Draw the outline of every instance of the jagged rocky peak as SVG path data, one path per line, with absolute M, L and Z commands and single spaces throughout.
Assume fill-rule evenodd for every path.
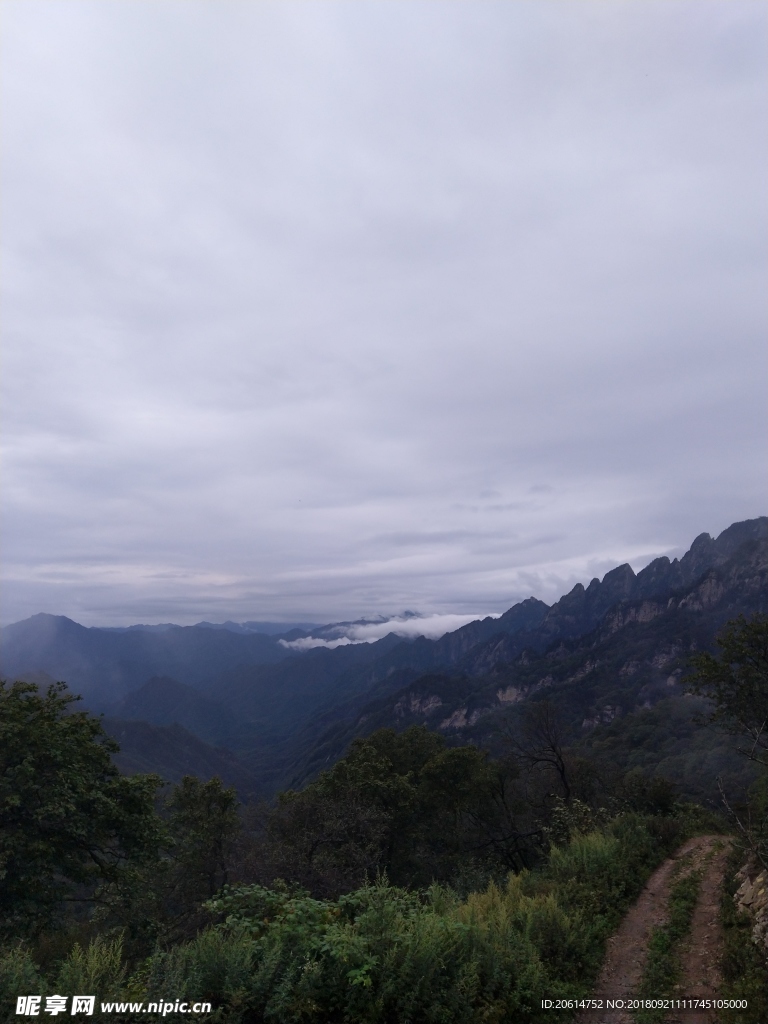
M 549 612 L 548 619 L 558 618 L 564 615 L 571 615 L 581 613 L 585 600 L 586 591 L 582 583 L 577 583 L 570 591 L 553 604 Z
M 636 577 L 632 568 L 627 562 L 607 572 L 603 578 L 602 583 L 603 588 L 609 590 L 613 593 L 623 596 L 627 596 L 631 593 Z
M 596 576 L 591 580 L 585 592 L 588 597 L 593 597 L 598 593 L 609 591 L 623 596 L 631 591 L 636 579 L 635 573 L 629 564 L 626 563 L 606 573 L 602 581 Z
M 723 558 L 728 557 L 747 541 L 764 540 L 768 539 L 768 517 L 763 516 L 752 520 L 748 520 L 732 524 L 719 535 L 714 543 L 719 557 Z
M 500 627 L 507 630 L 512 627 L 522 629 L 531 629 L 541 624 L 549 610 L 549 605 L 533 597 L 530 597 L 518 603 L 506 611 L 498 621 Z
M 589 591 L 603 590 L 606 583 L 611 582 L 611 590 L 616 593 L 616 600 L 649 598 L 669 590 L 689 585 L 708 570 L 726 561 L 746 542 L 768 539 L 768 516 L 733 524 L 715 539 L 708 533 L 701 533 L 693 542 L 689 550 L 679 559 L 670 560 L 667 556 L 657 557 L 635 576 L 629 566 L 621 566 L 604 576 L 602 588 L 593 579 Z M 614 590 L 619 573 L 627 590 L 622 594 Z
M 586 604 L 590 605 L 599 600 L 601 604 L 607 601 L 614 602 L 628 597 L 632 594 L 636 577 L 634 572 L 629 564 L 626 563 L 611 570 L 604 576 L 602 582 L 597 578 L 593 578 L 586 590 L 582 583 L 578 583 L 552 608 L 558 608 L 562 611 L 571 609 Z
M 630 565 L 626 563 L 608 571 L 601 582 L 594 578 L 586 590 L 581 589 L 583 596 L 581 602 L 587 615 L 593 619 L 602 615 L 607 609 L 611 605 L 631 597 L 634 592 L 636 581 L 636 576 Z M 573 595 L 576 589 L 570 593 Z
M 655 559 L 642 569 L 636 576 L 636 588 L 639 596 L 647 596 L 654 592 L 658 587 L 667 585 L 670 578 L 670 569 L 673 564 L 667 556 L 662 556 Z M 676 559 L 674 565 L 678 564 Z
M 695 538 L 689 550 L 685 553 L 680 561 L 685 576 L 696 576 L 710 568 L 716 556 L 715 542 L 709 533 L 702 533 Z

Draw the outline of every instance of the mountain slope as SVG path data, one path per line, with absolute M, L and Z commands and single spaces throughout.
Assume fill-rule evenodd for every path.
M 243 664 L 273 663 L 294 656 L 274 638 L 261 634 L 243 634 L 200 627 L 171 626 L 158 630 L 130 630 L 118 631 L 84 627 L 63 616 L 40 614 L 3 628 L 0 632 L 0 670 L 4 678 L 17 678 L 26 673 L 43 671 L 57 679 L 63 679 L 95 709 L 106 708 L 154 676 L 169 676 L 191 686 L 199 686 L 227 668 Z
M 607 572 L 602 581 L 595 579 L 586 588 L 580 583 L 550 608 L 533 598 L 518 603 L 497 619 L 477 620 L 435 641 L 422 638 L 390 644 L 379 656 L 347 657 L 345 648 L 323 652 L 322 674 L 314 675 L 322 660 L 310 661 L 305 654 L 301 660 L 268 667 L 235 671 L 208 692 L 249 719 L 261 714 L 264 721 L 274 721 L 274 694 L 296 694 L 295 679 L 318 679 L 314 696 L 322 696 L 322 700 L 313 700 L 311 716 L 301 717 L 282 712 L 286 729 L 273 731 L 269 742 L 274 744 L 273 765 L 291 763 L 320 739 L 323 729 L 337 728 L 333 723 L 351 718 L 368 700 L 394 693 L 392 681 L 433 672 L 459 672 L 481 677 L 515 661 L 523 651 L 544 652 L 551 644 L 584 635 L 594 629 L 610 609 L 625 601 L 667 597 L 674 591 L 689 586 L 706 571 L 724 564 L 746 545 L 768 539 L 768 516 L 730 526 L 714 540 L 707 534 L 700 535 L 681 559 L 658 558 L 636 575 L 628 564 Z M 237 747 L 247 749 L 245 736 Z M 262 745 L 257 758 L 267 753 Z
M 144 721 L 156 725 L 166 725 L 177 724 L 209 743 L 217 744 L 225 742 L 237 729 L 237 719 L 224 705 L 212 700 L 193 688 L 166 676 L 154 676 L 137 690 L 132 692 L 110 709 L 109 714 L 120 719 Z
M 593 579 L 587 587 L 578 584 L 550 608 L 540 626 L 525 633 L 508 635 L 475 648 L 459 662 L 462 668 L 474 675 L 486 675 L 498 664 L 511 663 L 525 648 L 540 652 L 556 642 L 586 634 L 598 625 L 610 609 L 622 603 L 654 598 L 666 601 L 672 594 L 690 587 L 708 571 L 728 563 L 749 545 L 768 541 L 768 516 L 731 525 L 715 541 L 707 534 L 700 534 L 682 559 L 671 561 L 665 557 L 656 559 L 636 575 L 627 563 L 608 572 L 602 580 Z
M 542 626 L 525 634 L 496 637 L 471 649 L 448 670 L 408 679 L 395 692 L 383 693 L 343 721 L 325 721 L 326 731 L 297 755 L 289 781 L 297 786 L 342 755 L 353 738 L 383 727 L 403 728 L 421 723 L 460 742 L 473 742 L 494 749 L 500 733 L 527 700 L 546 697 L 556 704 L 569 727 L 572 741 L 581 742 L 591 731 L 670 699 L 686 702 L 679 683 L 691 651 L 712 646 L 717 629 L 736 615 L 768 611 L 768 534 L 758 520 L 758 528 L 731 532 L 724 544 L 696 542 L 707 557 L 696 560 L 697 551 L 682 567 L 673 563 L 653 567 L 653 582 L 622 567 L 606 576 L 608 587 L 576 588 L 549 611 Z M 693 583 L 665 590 L 666 581 L 690 580 L 701 565 L 708 566 Z M 575 636 L 576 622 L 594 621 L 598 609 L 604 613 L 591 630 Z M 611 605 L 606 597 L 612 594 L 652 594 L 621 599 Z M 714 760 L 707 772 L 708 786 L 713 782 Z M 741 543 L 730 543 L 735 535 Z
M 167 783 L 178 783 L 186 775 L 194 775 L 206 782 L 217 775 L 226 786 L 234 786 L 243 802 L 261 799 L 262 793 L 257 779 L 231 751 L 212 747 L 177 724 L 166 726 L 156 726 L 143 722 L 104 717 L 101 722 L 107 734 L 119 743 L 121 749 L 112 759 L 123 774 L 150 773 L 159 774 Z
M 681 559 L 658 558 L 636 575 L 628 564 L 619 566 L 586 587 L 579 584 L 550 607 L 532 597 L 517 604 L 500 617 L 477 620 L 436 640 L 404 640 L 392 634 L 376 642 L 295 652 L 280 644 L 278 637 L 209 626 L 114 630 L 87 629 L 63 617 L 40 615 L 5 628 L 0 639 L 0 667 L 11 678 L 31 670 L 66 679 L 73 690 L 84 693 L 91 707 L 163 727 L 178 723 L 199 737 L 234 749 L 267 790 L 304 780 L 342 754 L 351 739 L 384 724 L 400 728 L 419 721 L 458 740 L 493 744 L 500 722 L 522 703 L 545 692 L 561 705 L 578 737 L 662 699 L 677 699 L 680 673 L 691 648 L 711 645 L 716 629 L 730 616 L 766 609 L 765 553 L 768 542 L 768 516 L 732 525 L 715 539 L 701 533 Z

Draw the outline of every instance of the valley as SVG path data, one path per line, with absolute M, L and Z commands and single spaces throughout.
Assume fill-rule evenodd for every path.
M 14 1000 L 26 992 L 91 988 L 127 1021 L 160 1018 L 150 1002 L 171 989 L 219 1008 L 221 1020 L 361 1020 L 435 1020 L 584 1020 L 668 1024 L 677 1017 L 657 1008 L 658 998 L 726 999 L 725 1024 L 761 1024 L 768 1001 L 763 945 L 764 907 L 751 911 L 766 862 L 765 690 L 768 590 L 768 517 L 733 525 L 716 539 L 701 535 L 679 562 L 660 558 L 636 575 L 627 564 L 573 590 L 551 606 L 532 598 L 434 639 L 387 634 L 371 642 L 336 644 L 341 623 L 262 635 L 236 624 L 95 629 L 43 614 L 4 629 L 0 651 L 4 673 L 18 680 L 2 687 L 5 877 L 0 888 L 0 1013 L 12 1020 Z M 595 1000 L 650 999 L 638 1012 L 594 1013 Z M 692 1019 L 714 1024 L 715 1017 L 699 1006 Z M 543 1004 L 553 995 L 563 1007 L 556 1015 Z
M 0 671 L 5 679 L 64 680 L 90 710 L 104 714 L 107 731 L 121 741 L 123 770 L 155 771 L 174 782 L 180 770 L 206 777 L 217 772 L 240 791 L 269 797 L 280 789 L 302 786 L 341 757 L 354 739 L 386 727 L 401 730 L 418 723 L 443 735 L 450 745 L 473 744 L 496 753 L 527 703 L 546 699 L 558 706 L 570 744 L 615 765 L 665 773 L 689 796 L 704 799 L 719 775 L 744 785 L 747 770 L 724 742 L 706 740 L 695 722 L 697 702 L 681 686 L 691 652 L 712 648 L 717 630 L 734 616 L 764 613 L 768 607 L 768 517 L 734 524 L 714 539 L 703 533 L 680 560 L 657 559 L 636 574 L 627 564 L 572 590 L 550 607 L 533 597 L 516 604 L 499 617 L 476 620 L 435 640 L 388 635 L 374 642 L 296 650 L 279 641 L 333 635 L 330 627 L 292 627 L 284 633 L 255 633 L 256 624 L 142 627 L 120 630 L 85 628 L 63 617 L 39 615 L 4 628 L 0 637 Z M 170 748 L 179 750 L 174 771 L 167 757 Z

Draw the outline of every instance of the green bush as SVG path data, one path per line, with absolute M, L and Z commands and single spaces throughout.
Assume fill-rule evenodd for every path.
M 316 900 L 301 892 L 267 890 L 257 886 L 228 891 L 214 906 L 227 915 L 226 924 L 199 937 L 195 942 L 153 958 L 147 996 L 173 991 L 177 997 L 205 999 L 226 1008 L 225 1020 L 385 1022 L 390 1021 L 438 1022 L 530 1020 L 539 994 L 547 988 L 547 974 L 508 897 L 501 913 L 479 915 L 477 900 L 474 908 L 461 903 L 450 891 L 435 886 L 424 895 L 393 887 L 382 880 L 332 902 Z M 526 900 L 512 889 L 512 903 Z
M 464 898 L 448 887 L 435 884 L 422 892 L 393 886 L 384 877 L 335 899 L 317 899 L 298 886 L 280 883 L 271 888 L 255 885 L 226 888 L 206 906 L 217 922 L 187 942 L 158 949 L 126 977 L 118 939 L 98 939 L 85 948 L 76 945 L 54 975 L 58 992 L 88 991 L 110 1000 L 210 1002 L 215 1010 L 206 1019 L 224 1024 L 251 1024 L 256 1021 L 280 1024 L 474 1024 L 500 1024 L 507 1021 L 534 1024 L 550 1019 L 541 1008 L 541 998 L 588 996 L 603 957 L 605 941 L 675 837 L 669 827 L 655 836 L 653 819 L 626 813 L 596 832 L 574 833 L 568 845 L 552 846 L 548 863 L 533 871 L 509 875 L 504 883 L 492 883 Z M 3 960 L 10 988 L 23 982 L 26 993 L 34 965 L 22 948 Z M 142 1012 L 135 1021 L 152 1022 L 154 1015 Z
M 160 1001 L 169 998 L 192 1001 L 209 1001 L 214 1007 L 224 1003 L 224 1017 L 220 1009 L 218 1018 L 236 1022 L 252 1002 L 248 995 L 252 990 L 255 965 L 256 943 L 240 930 L 230 932 L 219 929 L 208 929 L 187 944 L 174 946 L 166 951 L 157 951 L 146 967 L 144 999 L 148 1001 Z
M 29 950 L 22 942 L 0 952 L 0 1020 L 9 1021 L 15 1019 L 16 999 L 17 995 L 44 995 L 47 991 L 46 982 L 39 972 Z
M 652 819 L 629 813 L 609 823 L 603 833 L 575 834 L 567 846 L 552 848 L 548 864 L 540 870 L 509 875 L 505 884 L 493 883 L 463 900 L 448 887 L 434 885 L 423 893 L 392 886 L 383 878 L 335 900 L 317 900 L 300 888 L 284 884 L 271 889 L 256 885 L 227 889 L 207 906 L 222 922 L 184 945 L 154 954 L 147 969 L 145 999 L 160 999 L 172 991 L 175 998 L 210 1001 L 216 1009 L 214 1019 L 228 1022 L 321 1022 L 457 1024 L 461 1022 L 545 1021 L 541 998 L 587 996 L 601 962 L 606 939 L 676 835 L 666 828 L 662 840 L 652 834 Z
M 108 1000 L 120 998 L 125 983 L 126 967 L 123 961 L 122 936 L 118 935 L 111 940 L 100 935 L 84 948 L 77 943 L 59 969 L 54 990 L 59 993 L 84 993 L 96 995 L 98 1001 L 102 999 Z

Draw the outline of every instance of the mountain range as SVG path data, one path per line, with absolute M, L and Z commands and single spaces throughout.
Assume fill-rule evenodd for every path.
M 690 792 L 723 771 L 724 748 L 703 741 L 693 713 L 695 702 L 684 696 L 680 681 L 691 651 L 712 646 L 717 631 L 730 617 L 768 611 L 768 516 L 731 525 L 715 539 L 702 533 L 681 559 L 657 558 L 637 574 L 626 564 L 573 589 L 551 606 L 534 598 L 519 602 L 499 617 L 476 620 L 435 640 L 388 635 L 377 641 L 303 650 L 290 646 L 298 638 L 339 636 L 339 625 L 288 624 L 283 632 L 266 633 L 267 623 L 141 626 L 115 629 L 86 628 L 63 616 L 37 615 L 0 631 L 0 672 L 5 679 L 64 679 L 92 710 L 105 713 L 104 726 L 121 743 L 120 766 L 125 771 L 156 770 L 172 782 L 186 772 L 208 776 L 218 774 L 246 796 L 269 795 L 279 788 L 300 785 L 342 755 L 353 738 L 385 725 L 399 729 L 417 723 L 442 732 L 450 741 L 479 743 L 491 750 L 527 701 L 546 696 L 559 707 L 576 746 L 652 770 L 672 758 L 667 767 Z M 657 720 L 665 726 L 654 729 L 641 726 Z M 636 726 L 644 738 L 631 739 Z

